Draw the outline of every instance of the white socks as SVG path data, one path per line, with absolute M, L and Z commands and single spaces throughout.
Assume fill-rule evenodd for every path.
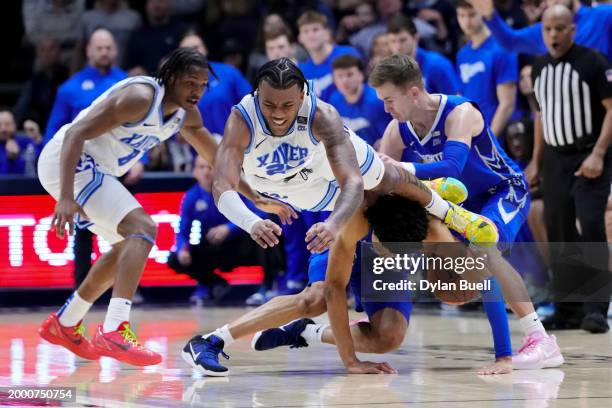
M 309 345 L 318 344 L 322 343 L 322 337 L 323 333 L 328 326 L 329 328 L 329 324 L 307 324 L 305 328 L 301 335 L 306 341 Z
M 520 325 L 525 335 L 529 335 L 535 332 L 540 332 L 546 335 L 546 332 L 536 312 L 527 315 L 519 319 Z
M 433 215 L 439 219 L 444 220 L 448 211 L 450 207 L 449 203 L 445 200 L 435 191 L 430 189 L 432 195 L 432 199 L 430 203 L 425 206 L 426 211 Z
M 129 320 L 130 311 L 132 303 L 131 300 L 123 298 L 111 298 L 103 326 L 103 332 L 106 333 L 117 330 L 119 325 L 124 322 Z
M 87 302 L 79 296 L 76 290 L 67 300 L 63 306 L 58 310 L 57 315 L 62 326 L 68 327 L 75 326 L 78 322 L 82 320 L 92 305 L 92 303 Z
M 211 335 L 214 335 L 220 338 L 224 341 L 224 347 L 225 347 L 235 342 L 235 340 L 231 334 L 229 330 L 228 325 L 226 325 L 220 328 L 219 328 L 212 332 L 202 336 L 205 339 Z

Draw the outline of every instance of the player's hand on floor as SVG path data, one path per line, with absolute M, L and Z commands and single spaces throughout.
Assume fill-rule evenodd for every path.
M 74 216 L 78 213 L 84 219 L 88 219 L 82 207 L 77 204 L 75 200 L 71 199 L 60 199 L 56 204 L 53 217 L 51 223 L 51 227 L 55 229 L 57 236 L 61 239 L 63 239 L 65 234 L 65 228 L 67 222 L 68 226 L 69 235 L 73 235 L 74 231 Z
M 280 201 L 276 200 L 260 195 L 257 199 L 255 203 L 256 207 L 261 210 L 268 213 L 275 214 L 279 217 L 281 222 L 284 224 L 291 224 L 293 219 L 297 219 L 298 215 L 294 209 L 290 206 Z
M 494 364 L 483 367 L 478 370 L 478 375 L 487 375 L 506 374 L 511 373 L 513 369 L 512 364 L 512 357 L 504 357 L 498 359 Z
M 282 230 L 280 226 L 269 220 L 261 220 L 254 224 L 251 230 L 250 234 L 253 240 L 254 240 L 263 248 L 273 247 L 279 243 L 278 235 L 280 237 Z
M 307 249 L 313 253 L 320 253 L 326 250 L 330 247 L 338 233 L 338 228 L 330 222 L 321 222 L 313 225 L 307 232 L 305 238 L 305 242 L 308 242 Z
M 351 364 L 346 367 L 349 374 L 396 374 L 399 372 L 394 369 L 386 362 L 378 363 L 367 361 L 361 361 L 357 360 L 357 361 Z

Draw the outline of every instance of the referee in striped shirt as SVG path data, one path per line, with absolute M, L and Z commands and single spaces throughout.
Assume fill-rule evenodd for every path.
M 553 285 L 556 313 L 543 321 L 547 329 L 583 329 L 593 333 L 607 332 L 609 328 L 606 317 L 610 298 L 610 273 L 608 269 L 608 248 L 606 242 L 604 215 L 609 194 L 612 172 L 612 155 L 608 147 L 612 138 L 612 68 L 604 56 L 594 50 L 574 44 L 575 27 L 571 11 L 561 4 L 547 8 L 543 16 L 542 32 L 548 53 L 534 61 L 532 74 L 535 96 L 540 109 L 536 117 L 533 159 L 525 172 L 531 187 L 538 183 L 538 168 L 541 174 L 547 233 L 550 242 L 599 242 L 603 244 L 589 244 L 589 267 L 585 263 L 571 264 L 562 260 L 571 246 L 558 244 L 551 246 Z M 580 227 L 580 233 L 576 227 L 576 218 Z

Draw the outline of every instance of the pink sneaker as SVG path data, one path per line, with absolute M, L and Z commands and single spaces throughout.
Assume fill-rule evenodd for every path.
M 512 356 L 513 368 L 521 370 L 538 369 L 553 367 L 558 367 L 564 363 L 564 359 L 558 346 L 554 335 L 548 335 L 544 333 L 534 332 L 524 338 L 522 347 L 518 350 L 517 354 Z

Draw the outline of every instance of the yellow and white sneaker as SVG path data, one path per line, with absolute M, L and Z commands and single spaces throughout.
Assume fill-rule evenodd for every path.
M 450 177 L 444 177 L 431 180 L 422 180 L 420 181 L 432 190 L 437 192 L 442 198 L 456 204 L 462 204 L 468 197 L 468 192 L 466 187 L 460 180 Z
M 499 239 L 497 228 L 491 220 L 479 214 L 474 213 L 463 208 L 449 201 L 450 207 L 445 217 L 444 222 L 447 226 L 458 233 L 470 242 L 479 246 L 483 246 L 490 247 L 496 245 Z

